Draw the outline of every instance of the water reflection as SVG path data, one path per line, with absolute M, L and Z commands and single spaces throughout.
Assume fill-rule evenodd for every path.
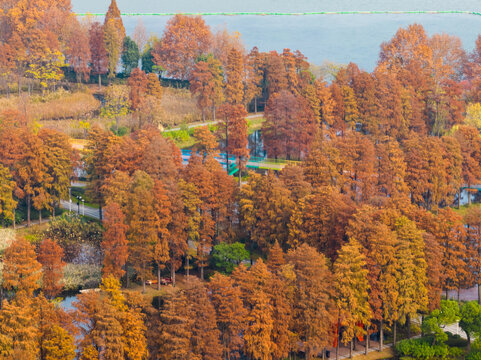
M 260 158 L 266 158 L 266 151 L 265 151 L 263 142 L 261 134 L 261 130 L 257 130 L 248 136 L 248 148 L 250 151 L 250 155 L 251 157 Z

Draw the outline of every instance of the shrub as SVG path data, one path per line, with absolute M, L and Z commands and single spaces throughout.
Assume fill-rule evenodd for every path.
M 212 262 L 215 267 L 220 270 L 226 273 L 231 273 L 237 265 L 239 265 L 242 261 L 250 259 L 250 253 L 245 249 L 245 245 L 241 243 L 237 242 L 232 244 L 221 243 L 217 245 L 215 245 L 212 254 Z
M 448 340 L 444 343 L 447 345 L 451 347 L 458 347 L 458 348 L 467 346 L 467 340 L 461 337 L 460 335 L 456 334 L 451 334 L 450 332 L 446 332 L 447 336 L 448 334 Z
M 420 338 L 408 340 L 403 340 L 397 343 L 395 347 L 396 354 L 401 357 L 410 357 L 416 359 L 426 360 L 435 359 L 446 359 L 450 357 L 450 351 L 447 345 L 443 344 L 435 345 L 431 345 L 432 341 L 432 337 L 426 337 L 424 338 Z
M 101 279 L 101 266 L 78 264 L 73 264 L 69 263 L 64 267 L 63 278 L 64 290 L 69 291 L 77 291 L 81 289 L 85 289 L 96 288 L 99 286 Z
M 92 94 L 83 92 L 69 93 L 64 91 L 59 94 L 54 93 L 51 98 L 47 98 L 47 101 L 35 102 L 31 104 L 30 109 L 31 113 L 36 120 L 57 120 L 79 118 L 91 116 L 94 112 L 98 110 L 100 106 L 100 102 L 94 98 Z
M 57 241 L 64 248 L 66 261 L 71 262 L 78 258 L 82 249 L 85 244 L 93 246 L 99 249 L 102 236 L 102 229 L 98 223 L 85 221 L 75 214 L 67 213 L 49 222 L 49 228 L 45 231 L 44 236 Z
M 457 359 L 462 357 L 464 353 L 464 349 L 457 347 L 450 347 L 444 343 L 432 345 L 433 341 L 433 337 L 431 336 L 401 341 L 396 344 L 395 349 L 396 353 L 400 359 L 418 359 L 422 360 L 439 359 Z
M 0 109 L 6 109 L 10 108 L 17 109 L 25 109 L 26 113 L 34 120 L 38 120 L 42 121 L 49 120 L 60 120 L 87 117 L 91 115 L 100 108 L 100 101 L 94 98 L 92 94 L 88 92 L 68 92 L 60 88 L 58 91 L 50 93 L 43 97 L 39 96 L 34 96 L 30 98 L 23 96 L 12 96 L 9 98 L 4 98 L 0 99 Z
M 6 249 L 10 246 L 11 242 L 15 239 L 15 231 L 12 229 L 0 229 L 0 255 L 2 255 L 5 250 Z

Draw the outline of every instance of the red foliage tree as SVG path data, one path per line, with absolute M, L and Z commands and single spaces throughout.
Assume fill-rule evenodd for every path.
M 49 239 L 44 239 L 39 247 L 38 260 L 42 265 L 43 271 L 43 277 L 42 288 L 46 296 L 50 298 L 53 298 L 61 292 L 63 288 L 61 281 L 63 277 L 63 269 L 65 264 L 62 260 L 64 253 L 62 248 L 54 241 Z

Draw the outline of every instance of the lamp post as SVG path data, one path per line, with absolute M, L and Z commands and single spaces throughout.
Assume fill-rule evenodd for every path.
M 78 215 L 80 215 L 80 201 L 83 201 L 81 196 L 76 196 L 77 200 L 78 211 Z
M 82 215 L 85 216 L 85 201 L 86 200 L 82 199 Z

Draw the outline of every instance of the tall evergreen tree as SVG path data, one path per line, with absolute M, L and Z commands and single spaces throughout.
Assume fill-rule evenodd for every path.
M 130 37 L 126 36 L 123 40 L 123 45 L 121 57 L 122 62 L 125 75 L 130 75 L 133 69 L 137 68 L 139 65 L 140 55 L 138 46 Z

